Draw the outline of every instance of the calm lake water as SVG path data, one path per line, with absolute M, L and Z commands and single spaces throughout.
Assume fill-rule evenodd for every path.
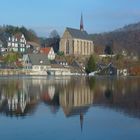
M 93 78 L 67 77 L 51 77 L 47 78 L 35 77 L 20 77 L 6 78 L 2 77 L 4 78 L 0 78 L 0 140 L 46 140 L 44 139 L 53 140 L 103 140 L 140 140 L 140 78 L 135 77 L 121 78 L 110 78 L 106 77 L 98 78 Z

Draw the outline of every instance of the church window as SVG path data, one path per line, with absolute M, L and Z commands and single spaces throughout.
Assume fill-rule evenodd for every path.
M 67 40 L 66 45 L 66 54 L 69 54 L 69 40 Z
M 74 55 L 74 39 L 72 42 L 73 53 Z

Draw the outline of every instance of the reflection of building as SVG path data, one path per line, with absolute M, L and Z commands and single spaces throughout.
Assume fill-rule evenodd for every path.
M 93 93 L 91 93 L 91 91 L 89 87 L 84 85 L 83 87 L 78 87 L 78 85 L 72 85 L 75 87 L 67 88 L 69 89 L 64 89 L 64 93 L 62 94 L 60 94 L 60 101 L 62 106 L 67 107 L 80 107 L 91 105 L 93 101 Z
M 26 93 L 22 91 L 20 92 L 19 92 L 12 97 L 8 98 L 8 103 L 9 111 L 14 111 L 18 113 L 24 113 L 27 103 L 31 102 L 30 101 L 30 98 L 27 93 Z
M 60 104 L 63 109 L 64 112 L 67 117 L 74 115 L 80 115 L 80 121 L 81 129 L 82 131 L 83 123 L 83 116 L 84 118 L 83 114 L 86 113 L 86 112 L 91 105 L 92 105 L 93 101 L 93 94 L 90 90 L 89 87 L 84 87 L 86 86 L 81 87 L 75 86 L 75 88 L 73 87 L 70 88 L 72 89 L 66 89 L 65 88 L 64 93 L 60 94 L 59 97 Z
M 87 111 L 92 104 L 108 107 L 116 111 L 120 111 L 130 116 L 134 116 L 135 117 L 140 118 L 140 112 L 139 110 L 140 106 L 140 102 L 139 87 L 140 79 L 122 78 L 117 79 L 112 78 L 108 79 L 105 78 L 97 79 L 95 84 L 94 80 L 88 81 L 81 77 L 78 79 L 77 77 L 70 80 L 69 78 L 55 77 L 54 79 L 50 79 L 30 78 L 16 79 L 0 80 L 0 112 L 8 116 L 21 116 L 29 114 L 33 114 L 35 108 L 38 103 L 44 103 L 52 111 L 49 113 L 57 113 L 61 105 L 63 110 L 66 117 L 70 117 L 74 115 L 79 115 L 81 127 L 83 126 L 84 116 Z
M 0 112 L 6 114 L 8 116 L 23 116 L 27 114 L 28 113 L 32 113 L 34 109 L 36 104 L 37 104 L 37 98 L 32 96 L 29 92 L 28 84 L 27 82 L 25 86 L 25 84 L 22 80 L 18 81 L 19 80 L 9 80 L 8 82 L 6 81 L 2 82 L 0 88 L 1 89 L 0 96 Z M 35 94 L 34 96 L 36 96 Z

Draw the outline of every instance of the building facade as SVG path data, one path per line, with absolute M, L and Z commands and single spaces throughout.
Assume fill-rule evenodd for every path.
M 40 51 L 40 53 L 47 55 L 48 59 L 50 60 L 54 60 L 55 58 L 55 54 L 53 48 L 54 47 L 44 47 L 46 48 L 41 48 Z
M 70 28 L 66 28 L 66 29 L 60 41 L 60 50 L 58 51 L 63 52 L 64 52 L 65 55 L 83 55 L 88 56 L 94 53 L 94 46 L 93 42 L 90 38 L 86 31 L 79 30 Z
M 23 55 L 23 63 L 24 69 L 28 70 L 39 71 L 47 71 L 48 68 L 50 68 L 50 63 L 46 55 L 44 54 L 27 54 Z
M 83 24 L 83 18 L 81 15 L 80 30 L 71 28 L 66 28 L 66 30 L 65 30 L 63 35 L 60 41 L 60 45 L 58 46 L 60 46 L 59 50 L 60 52 L 64 52 L 65 55 L 80 55 L 84 56 L 82 55 L 88 56 L 94 53 L 94 45 L 92 40 L 86 31 L 84 31 Z
M 8 51 L 11 51 L 24 53 L 26 50 L 26 44 L 27 46 L 25 36 L 22 34 L 16 34 L 14 35 L 9 37 L 7 43 Z

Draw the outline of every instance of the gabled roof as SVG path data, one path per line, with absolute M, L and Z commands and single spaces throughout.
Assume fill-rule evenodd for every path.
M 90 40 L 91 41 L 92 40 L 86 31 L 82 31 L 77 29 L 69 28 L 67 26 L 66 30 L 70 33 L 73 38 L 86 40 Z
M 26 43 L 36 48 L 40 48 L 41 47 L 40 44 L 39 44 L 35 42 L 28 42 Z
M 51 47 L 44 47 L 46 48 L 42 48 L 41 47 L 40 52 L 48 55 L 51 49 Z
M 23 34 L 21 33 L 17 33 L 13 36 L 16 38 L 19 40 L 20 40 Z
M 33 66 L 34 65 L 50 65 L 50 63 L 46 55 L 44 54 L 28 54 L 30 60 Z
M 79 106 L 73 107 L 75 106 L 68 107 L 64 107 L 63 105 L 62 109 L 63 108 L 64 113 L 66 117 L 68 117 L 76 115 L 80 115 L 80 113 L 84 114 L 88 111 L 89 107 L 90 106 Z

